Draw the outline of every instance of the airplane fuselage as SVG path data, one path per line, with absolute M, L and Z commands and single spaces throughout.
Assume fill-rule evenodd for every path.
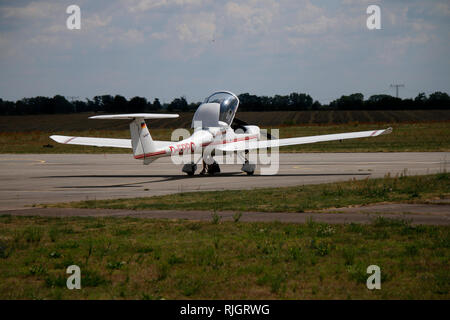
M 144 154 L 135 155 L 134 158 L 137 159 L 151 158 L 155 159 L 175 155 L 181 155 L 191 153 L 202 153 L 206 149 L 213 153 L 216 146 L 242 141 L 255 140 L 260 140 L 260 128 L 256 126 L 245 126 L 245 132 L 236 132 L 230 127 L 213 127 L 195 130 L 191 136 L 180 141 L 168 143 L 157 150 L 153 152 Z

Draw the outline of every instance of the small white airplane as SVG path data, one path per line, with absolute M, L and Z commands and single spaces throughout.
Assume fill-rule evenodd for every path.
M 246 156 L 250 150 L 320 142 L 357 138 L 372 137 L 392 133 L 392 128 L 378 130 L 291 138 L 281 139 L 261 140 L 261 129 L 257 126 L 249 125 L 243 121 L 234 118 L 239 105 L 239 98 L 234 94 L 227 91 L 219 91 L 210 96 L 199 106 L 194 115 L 192 123 L 193 133 L 190 137 L 177 142 L 171 141 L 157 141 L 152 139 L 144 119 L 178 118 L 178 114 L 143 113 L 93 116 L 89 119 L 131 119 L 130 127 L 131 139 L 118 139 L 53 135 L 49 137 L 58 143 L 104 147 L 128 148 L 133 150 L 134 158 L 141 160 L 146 165 L 161 157 L 191 153 L 199 153 L 203 155 L 205 148 L 209 149 L 209 156 L 214 157 L 215 151 L 224 152 L 236 152 L 245 158 L 241 170 L 252 176 L 257 165 L 249 162 Z M 203 169 L 201 174 L 212 174 L 220 172 L 219 165 L 213 160 L 207 165 L 203 159 Z M 197 163 L 191 162 L 184 165 L 182 171 L 193 176 L 197 168 Z M 270 134 L 266 134 L 267 138 L 271 138 Z

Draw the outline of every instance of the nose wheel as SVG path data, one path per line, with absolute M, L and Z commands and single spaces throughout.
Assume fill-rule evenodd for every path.
M 217 173 L 220 173 L 221 171 L 219 166 L 215 160 L 212 164 L 208 165 L 207 166 L 207 171 L 209 175 L 213 175 Z
M 197 170 L 197 164 L 196 164 L 193 162 L 192 162 L 188 164 L 183 165 L 182 172 L 187 173 L 187 175 L 192 176 L 194 175 L 196 170 Z
M 213 175 L 221 172 L 220 167 L 217 162 L 214 161 L 212 164 L 209 164 L 203 163 L 203 168 L 201 172 L 200 171 L 200 175 L 204 175 L 208 174 L 209 175 Z

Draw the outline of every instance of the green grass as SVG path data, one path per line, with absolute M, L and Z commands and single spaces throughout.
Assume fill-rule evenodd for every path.
M 319 143 L 284 147 L 280 148 L 280 152 L 378 152 L 431 151 L 450 151 L 450 122 L 413 123 L 412 124 L 396 123 L 361 124 L 357 123 L 336 125 L 313 125 L 272 127 L 279 128 L 280 138 L 317 135 L 378 129 L 383 129 L 391 126 L 394 130 L 392 134 L 372 138 L 354 139 Z M 0 153 L 131 153 L 131 150 L 118 148 L 104 148 L 58 144 L 49 138 L 50 135 L 87 136 L 92 137 L 129 138 L 129 130 L 83 130 L 81 131 L 47 131 L 13 132 L 4 131 L 0 133 Z M 170 140 L 172 129 L 160 129 L 151 127 L 150 131 L 154 140 Z M 43 147 L 50 144 L 53 148 Z
M 450 251 L 450 226 L 411 226 L 407 222 L 380 218 L 370 225 L 351 224 L 341 225 L 329 225 L 310 221 L 305 224 L 213 222 L 169 221 L 132 218 L 65 218 L 19 217 L 0 215 L 0 299 L 307 299 L 450 299 L 450 280 L 448 270 Z M 381 268 L 382 290 L 369 291 L 366 287 L 366 268 L 373 263 Z M 81 268 L 81 290 L 68 290 L 66 268 L 73 263 Z
M 46 207 L 98 208 L 147 210 L 163 210 L 167 209 L 194 210 L 209 210 L 213 211 L 222 210 L 245 211 L 286 212 L 300 212 L 335 207 L 342 207 L 352 205 L 362 205 L 381 202 L 419 202 L 435 198 L 446 198 L 450 196 L 450 180 L 449 173 L 444 172 L 435 175 L 386 177 L 376 179 L 352 180 L 344 182 L 276 188 L 261 188 L 250 190 L 235 190 L 183 193 L 161 196 L 128 199 L 92 200 L 77 202 L 50 204 L 40 205 Z M 217 216 L 214 220 L 218 222 Z

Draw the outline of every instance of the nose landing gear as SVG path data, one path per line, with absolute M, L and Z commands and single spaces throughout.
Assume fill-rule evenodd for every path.
M 209 175 L 213 175 L 217 173 L 220 173 L 221 171 L 219 166 L 217 162 L 215 160 L 212 164 L 208 165 L 207 166 L 207 170 Z
M 189 176 L 193 176 L 194 175 L 196 170 L 197 170 L 197 165 L 193 162 L 192 162 L 188 164 L 183 165 L 182 172 L 184 172 L 188 174 Z
M 200 175 L 204 175 L 208 174 L 209 175 L 213 175 L 221 172 L 220 168 L 217 162 L 215 161 L 211 164 L 206 164 L 203 160 L 203 168 L 201 172 L 200 171 Z

